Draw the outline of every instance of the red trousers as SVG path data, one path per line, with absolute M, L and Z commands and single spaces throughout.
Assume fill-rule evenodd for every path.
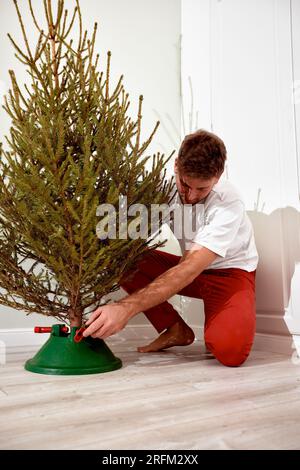
M 249 354 L 254 340 L 256 319 L 255 308 L 255 271 L 249 272 L 236 268 L 229 268 L 225 269 L 206 269 L 189 284 L 177 294 L 195 298 L 203 299 L 205 315 L 204 336 L 206 346 L 219 362 L 227 366 L 239 366 L 245 361 Z M 121 284 L 122 288 L 129 294 L 144 287 L 166 271 L 178 264 L 180 257 L 160 250 L 154 250 L 144 256 L 132 273 Z M 159 333 L 171 326 L 179 320 L 180 316 L 170 303 L 166 301 L 144 312 L 146 316 Z

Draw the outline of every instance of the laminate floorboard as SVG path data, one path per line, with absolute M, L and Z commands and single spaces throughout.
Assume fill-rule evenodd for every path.
M 35 351 L 29 351 L 9 355 L 6 365 L 0 366 L 0 449 L 11 449 L 180 449 L 300 449 L 300 366 L 293 363 L 290 357 L 274 353 L 253 350 L 245 363 L 239 367 L 224 367 L 198 341 L 187 347 L 175 347 L 159 353 L 141 354 L 136 351 L 137 340 L 122 341 L 111 338 L 108 342 L 113 352 L 124 361 L 122 369 L 110 373 L 80 376 L 52 376 L 31 373 L 23 369 L 23 364 Z

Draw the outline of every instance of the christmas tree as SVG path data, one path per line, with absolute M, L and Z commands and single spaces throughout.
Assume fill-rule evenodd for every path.
M 146 170 L 146 163 L 151 156 L 145 154 L 159 123 L 146 141 L 141 143 L 142 95 L 139 99 L 138 113 L 135 121 L 128 116 L 129 98 L 124 89 L 122 76 L 112 91 L 110 83 L 111 52 L 107 53 L 103 71 L 98 71 L 99 54 L 95 54 L 96 24 L 90 39 L 82 24 L 82 17 L 78 0 L 70 17 L 62 0 L 55 2 L 55 12 L 51 0 L 43 0 L 45 27 L 40 26 L 30 0 L 28 4 L 37 34 L 36 48 L 31 49 L 18 3 L 14 1 L 24 41 L 23 48 L 9 35 L 17 57 L 26 68 L 31 78 L 31 83 L 20 87 L 14 72 L 10 69 L 11 85 L 4 107 L 12 121 L 6 147 L 1 146 L 0 179 L 0 303 L 30 313 L 34 312 L 57 318 L 73 327 L 81 325 L 86 315 L 104 303 L 106 295 L 118 289 L 120 280 L 146 251 L 158 247 L 157 243 L 152 244 L 150 219 L 147 220 L 147 238 L 98 238 L 96 228 L 99 218 L 96 214 L 98 205 L 111 203 L 119 213 L 119 196 L 127 197 L 127 206 L 142 202 L 148 209 L 152 203 L 159 204 L 168 202 L 173 184 L 165 179 L 166 158 L 159 153 L 153 156 L 152 168 Z M 79 34 L 76 40 L 70 38 L 76 20 L 79 25 Z M 135 223 L 139 220 L 133 217 Z

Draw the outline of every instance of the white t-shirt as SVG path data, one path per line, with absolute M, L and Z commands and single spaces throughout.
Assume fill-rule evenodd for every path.
M 234 186 L 228 180 L 219 180 L 205 199 L 194 205 L 183 205 L 177 189 L 176 190 L 171 205 L 171 210 L 178 209 L 181 216 L 172 217 L 167 222 L 177 238 L 181 247 L 182 253 L 190 249 L 192 244 L 195 243 L 205 247 L 216 253 L 218 256 L 206 269 L 235 268 L 239 268 L 249 272 L 256 269 L 258 262 L 258 256 L 256 248 L 252 226 L 249 218 L 246 212 L 244 203 L 240 195 Z

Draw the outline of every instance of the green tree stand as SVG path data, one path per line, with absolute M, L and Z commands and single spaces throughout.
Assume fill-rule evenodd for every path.
M 52 326 L 50 338 L 48 340 L 36 354 L 36 355 L 25 363 L 25 369 L 32 372 L 53 375 L 79 375 L 100 373 L 112 371 L 121 368 L 122 364 L 121 360 L 114 355 L 103 340 L 90 337 L 84 338 L 79 342 L 73 341 L 78 327 L 73 327 L 69 333 L 65 333 L 61 330 L 64 325 L 56 324 Z

